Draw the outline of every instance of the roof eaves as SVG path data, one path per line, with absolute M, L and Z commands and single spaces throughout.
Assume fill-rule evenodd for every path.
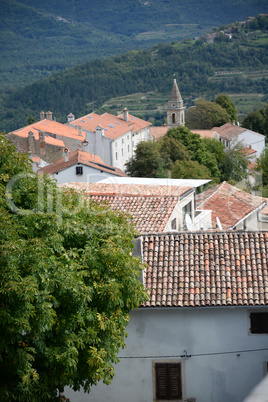
M 267 204 L 264 200 L 264 202 L 262 204 L 251 211 L 238 221 L 236 224 L 229 228 L 229 230 L 233 230 L 241 223 L 251 215 L 255 212 L 256 212 L 264 208 Z

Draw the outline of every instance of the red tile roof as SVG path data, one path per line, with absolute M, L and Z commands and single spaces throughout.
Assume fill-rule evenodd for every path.
M 257 151 L 251 148 L 251 146 L 247 147 L 243 147 L 243 152 L 244 150 L 245 156 L 247 156 L 252 155 L 257 152 Z
M 262 197 L 254 196 L 235 187 L 225 182 L 224 182 L 201 193 L 196 196 L 196 201 L 197 209 L 208 210 L 212 210 L 212 225 L 216 226 L 216 217 L 218 217 L 222 225 L 222 229 L 233 229 L 239 221 L 243 219 L 249 214 L 259 209 L 265 205 L 265 201 Z
M 214 306 L 256 306 L 268 304 L 268 232 L 238 232 L 185 233 L 146 235 L 142 236 L 143 250 L 143 259 L 147 266 L 144 271 L 144 283 L 149 295 L 149 299 L 143 306 L 148 307 L 181 307 Z
M 151 123 L 128 114 L 128 121 L 124 121 L 122 115 L 117 116 L 107 113 L 100 115 L 93 113 L 87 115 L 75 120 L 70 123 L 72 125 L 79 125 L 84 129 L 88 131 L 95 132 L 96 127 L 99 126 L 104 129 L 104 136 L 111 139 L 115 139 L 126 133 L 131 130 L 135 132 L 145 128 L 151 125 Z
M 215 129 L 209 130 L 199 130 L 191 129 L 190 131 L 193 133 L 199 134 L 201 138 L 214 138 L 218 137 L 217 135 L 217 131 Z
M 53 120 L 44 119 L 14 131 L 12 133 L 22 137 L 28 137 L 29 131 L 32 131 L 36 140 L 40 139 L 39 138 L 39 131 L 43 131 L 45 133 L 57 135 L 61 136 L 75 139 L 83 141 L 85 138 L 85 133 L 81 136 L 78 135 L 78 130 L 74 128 L 64 124 L 62 124 Z
M 213 130 L 215 130 L 220 136 L 221 137 L 227 140 L 230 140 L 236 137 L 240 134 L 247 130 L 247 129 L 241 127 L 230 123 L 226 123 L 220 127 L 214 127 Z
M 168 196 L 174 196 L 179 197 L 183 195 L 189 191 L 193 191 L 192 186 L 188 186 L 182 185 L 183 186 L 167 185 L 161 185 L 139 184 L 135 184 L 101 183 L 89 183 L 83 188 L 87 191 L 85 192 L 91 194 L 117 195 L 121 195 L 128 196 L 126 195 L 145 196 L 155 196 L 159 197 Z M 72 183 L 69 184 L 72 185 Z
M 107 203 L 111 209 L 121 211 L 130 215 L 137 231 L 141 233 L 158 232 L 163 232 L 180 197 L 169 197 L 143 196 L 119 195 L 93 195 L 89 195 L 94 201 Z
M 150 129 L 150 134 L 151 138 L 155 138 L 157 141 L 161 139 L 167 132 L 168 131 L 168 127 L 166 126 L 152 126 Z
M 131 215 L 135 227 L 139 232 L 144 233 L 160 231 L 164 230 L 181 196 L 185 194 L 189 191 L 193 191 L 192 187 L 188 186 L 148 185 L 105 183 L 70 183 L 65 187 L 73 187 L 77 189 L 86 190 L 85 194 L 98 202 L 106 202 L 112 209 L 122 211 Z
M 52 164 L 44 167 L 39 170 L 37 174 L 52 174 L 60 171 L 74 165 L 74 164 L 78 163 L 112 174 L 118 176 L 127 176 L 121 169 L 110 166 L 104 163 L 100 157 L 83 151 L 77 150 L 70 153 L 68 157 L 69 161 L 65 161 L 65 156 L 56 161 Z

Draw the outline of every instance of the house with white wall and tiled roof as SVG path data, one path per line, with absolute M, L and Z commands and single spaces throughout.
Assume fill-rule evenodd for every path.
M 124 171 L 124 164 L 133 156 L 137 144 L 141 141 L 150 139 L 150 129 L 151 123 L 134 116 L 130 114 L 126 108 L 124 108 L 123 113 L 117 116 L 107 113 L 99 115 L 94 112 L 77 119 L 68 118 L 68 125 L 73 128 L 80 127 L 86 134 L 86 139 L 89 143 L 89 152 L 98 156 L 107 164 L 118 168 Z
M 230 123 L 226 123 L 220 127 L 214 127 L 213 130 L 215 130 L 219 136 L 220 141 L 223 142 L 228 150 L 235 142 L 240 142 L 245 147 L 250 147 L 251 149 L 256 151 L 255 158 L 258 158 L 262 152 L 265 148 L 265 136 L 248 129 Z
M 91 154 L 83 150 L 77 150 L 70 153 L 66 147 L 64 151 L 64 156 L 53 163 L 47 166 L 40 168 L 37 173 L 39 175 L 47 174 L 54 178 L 59 185 L 63 183 L 73 182 L 75 181 L 84 183 L 97 182 L 105 178 L 123 176 L 127 176 L 124 172 L 117 168 L 104 164 L 100 157 Z
M 148 299 L 138 310 L 132 311 L 127 331 L 126 348 L 119 353 L 119 362 L 115 367 L 116 375 L 109 386 L 102 384 L 92 387 L 90 394 L 65 389 L 65 396 L 76 402 L 96 402 L 103 401 L 132 402 L 173 400 L 179 402 L 242 402 L 250 392 L 264 377 L 267 372 L 268 356 L 267 338 L 268 332 L 268 232 L 221 231 L 203 232 L 154 233 L 144 234 L 137 240 L 136 252 L 139 249 L 145 265 L 141 278 L 148 293 Z

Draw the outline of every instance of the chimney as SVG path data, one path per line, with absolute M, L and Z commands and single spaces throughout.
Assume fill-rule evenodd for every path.
M 95 141 L 95 154 L 101 158 L 102 159 L 103 159 L 104 143 L 104 131 L 102 127 L 101 126 L 97 126 L 95 130 L 96 130 Z
M 84 152 L 88 152 L 88 150 L 89 142 L 86 140 L 85 139 L 82 143 L 82 151 Z
M 75 120 L 75 116 L 71 113 L 67 116 L 68 123 L 69 123 Z
M 34 135 L 32 131 L 29 131 L 28 136 L 28 145 L 29 153 L 34 154 L 35 154 L 35 140 Z
M 78 136 L 82 136 L 83 135 L 82 132 L 82 127 L 80 126 L 77 127 L 78 131 Z
M 45 114 L 44 111 L 41 111 L 40 114 L 40 121 L 44 119 L 45 118 Z
M 63 148 L 63 151 L 65 162 L 68 162 L 69 160 L 69 152 L 68 148 Z
M 43 131 L 39 131 L 39 140 L 40 142 L 44 142 L 44 132 Z
M 123 110 L 123 119 L 124 121 L 128 121 L 128 110 L 129 109 L 125 108 Z
M 40 151 L 40 157 L 43 158 L 45 157 L 45 136 L 43 132 L 41 131 L 39 131 L 39 135 Z
M 52 112 L 48 111 L 46 114 L 46 118 L 49 120 L 52 120 Z

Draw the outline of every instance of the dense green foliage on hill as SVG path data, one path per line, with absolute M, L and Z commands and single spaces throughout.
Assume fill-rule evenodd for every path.
M 57 74 L 19 90 L 6 97 L 2 103 L 0 118 L 2 130 L 10 131 L 26 124 L 27 116 L 32 115 L 35 119 L 39 119 L 39 111 L 51 110 L 57 121 L 66 122 L 66 116 L 72 111 L 77 117 L 92 111 L 90 102 L 94 101 L 98 108 L 108 99 L 117 96 L 140 92 L 156 91 L 160 93 L 169 94 L 171 87 L 173 74 L 175 73 L 183 98 L 190 101 L 205 94 L 208 98 L 213 98 L 220 93 L 268 93 L 268 80 L 265 75 L 256 76 L 257 71 L 267 70 L 268 62 L 268 56 L 266 48 L 255 43 L 256 39 L 247 38 L 247 42 L 241 45 L 242 35 L 237 35 L 236 39 L 208 44 L 198 40 L 191 44 L 187 41 L 156 45 L 149 50 L 131 51 L 125 54 L 104 60 L 95 60 Z M 268 37 L 265 31 L 260 31 L 265 40 L 267 45 Z M 255 72 L 251 77 L 249 71 Z M 217 72 L 230 73 L 222 75 Z
M 266 0 L 239 0 L 234 3 L 232 0 L 203 1 L 173 0 L 97 0 L 61 0 L 57 1 L 51 0 L 42 1 L 38 0 L 2 0 L 0 5 L 1 17 L 0 32 L 1 48 L 0 71 L 0 90 L 7 90 L 26 85 L 57 72 L 88 61 L 126 52 L 132 49 L 149 48 L 152 44 L 195 37 L 217 26 L 235 21 L 245 20 L 248 16 L 268 12 Z

